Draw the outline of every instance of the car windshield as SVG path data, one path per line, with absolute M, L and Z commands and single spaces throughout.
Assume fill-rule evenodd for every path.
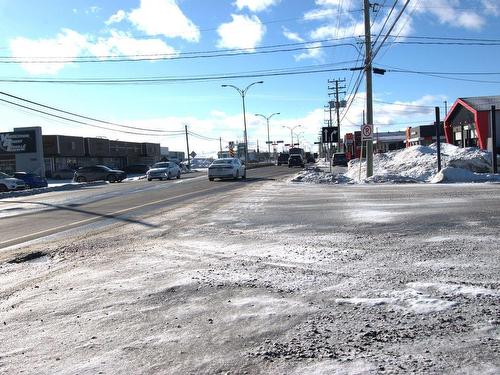
M 156 163 L 151 167 L 156 168 L 168 168 L 170 164 L 167 162 L 158 162 L 160 163 Z

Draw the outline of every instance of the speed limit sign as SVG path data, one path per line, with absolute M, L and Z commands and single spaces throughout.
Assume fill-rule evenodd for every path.
M 373 134 L 373 125 L 371 124 L 364 124 L 361 129 L 362 135 L 364 139 L 371 139 Z

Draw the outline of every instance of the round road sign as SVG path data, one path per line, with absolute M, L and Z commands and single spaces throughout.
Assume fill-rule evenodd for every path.
M 371 138 L 372 136 L 373 131 L 372 130 L 372 125 L 368 124 L 366 124 L 362 126 L 362 132 L 363 138 Z

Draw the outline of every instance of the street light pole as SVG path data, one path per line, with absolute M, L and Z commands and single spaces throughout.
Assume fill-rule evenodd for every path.
M 264 82 L 262 81 L 258 81 L 250 84 L 244 89 L 241 89 L 233 85 L 228 85 L 224 84 L 220 86 L 225 87 L 231 87 L 238 91 L 242 98 L 243 117 L 244 127 L 244 132 L 245 152 L 245 162 L 248 163 L 248 142 L 247 133 L 246 118 L 245 97 L 247 92 L 250 87 L 256 84 L 261 84 Z
M 267 142 L 268 148 L 269 162 L 271 158 L 270 149 L 270 135 L 269 124 L 269 120 L 275 115 L 279 115 L 280 113 L 278 112 L 276 113 L 274 113 L 269 116 L 267 116 L 260 114 L 255 114 L 255 116 L 259 116 L 264 118 L 265 120 L 266 118 L 267 126 Z
M 292 127 L 283 125 L 284 128 L 288 128 L 290 130 L 291 136 L 291 146 L 289 147 L 293 147 L 294 146 L 293 141 L 293 130 L 298 127 L 300 127 L 303 125 L 297 125 Z

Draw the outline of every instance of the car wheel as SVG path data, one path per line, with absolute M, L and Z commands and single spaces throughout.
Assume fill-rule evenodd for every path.
M 80 183 L 86 182 L 86 178 L 82 176 L 80 176 L 76 178 L 76 181 Z
M 152 178 L 149 178 L 146 180 L 151 181 L 152 181 Z
M 207 178 L 210 180 L 208 181 L 214 181 L 214 178 L 212 177 Z
M 108 182 L 113 183 L 117 181 L 116 177 L 113 175 L 108 175 L 106 179 Z
M 181 173 L 179 171 L 176 177 L 178 179 L 182 178 L 181 177 Z
M 168 180 L 172 179 L 171 178 L 171 175 L 169 171 L 166 178 Z
M 7 186 L 6 186 L 2 184 L 0 184 L 0 192 L 7 192 L 8 190 Z

